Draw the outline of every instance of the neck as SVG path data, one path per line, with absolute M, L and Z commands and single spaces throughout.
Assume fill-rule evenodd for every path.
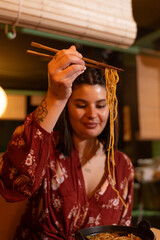
M 87 149 L 94 148 L 99 144 L 99 140 L 96 138 L 84 139 L 80 139 L 75 136 L 74 135 L 73 140 L 75 145 L 79 152 L 82 153 L 84 152 L 87 147 Z
M 80 160 L 82 165 L 83 165 L 96 155 L 97 151 L 99 150 L 100 146 L 99 140 L 96 138 L 89 139 L 85 140 L 80 140 L 75 138 L 74 141 L 74 143 L 77 149 L 78 149 L 79 155 Z

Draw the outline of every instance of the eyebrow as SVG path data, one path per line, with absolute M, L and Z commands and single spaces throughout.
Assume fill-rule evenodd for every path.
M 75 99 L 74 102 L 79 102 L 77 101 L 85 102 L 86 104 L 87 101 L 83 99 Z M 106 98 L 102 99 L 101 99 L 95 102 L 98 103 L 104 101 L 106 102 Z

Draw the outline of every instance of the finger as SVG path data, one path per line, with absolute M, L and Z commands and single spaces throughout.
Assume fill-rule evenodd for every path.
M 68 49 L 67 50 L 75 51 L 74 52 L 78 57 L 83 58 L 82 54 L 77 51 L 75 45 L 73 45 Z
M 83 73 L 85 71 L 86 67 L 83 65 L 74 64 L 70 66 L 61 72 L 61 76 L 63 79 L 66 78 L 64 79 L 69 78 L 73 78 L 71 77 L 75 78 L 73 80 L 79 75 Z
M 73 44 L 69 49 L 76 50 L 76 48 Z
M 66 55 L 60 59 L 55 65 L 55 70 L 56 68 L 60 70 L 64 70 L 65 69 L 71 65 L 77 65 L 75 64 L 80 65 L 82 65 L 82 67 L 85 66 L 85 62 L 80 58 L 74 55 Z
M 75 46 L 74 45 L 72 46 L 68 49 L 64 49 L 57 52 L 55 56 L 53 58 L 54 63 L 56 63 L 62 59 L 60 58 L 62 58 L 67 55 L 74 55 L 80 58 L 84 57 L 77 51 L 76 50 Z
M 84 72 L 85 71 L 78 71 L 76 72 L 70 76 L 69 76 L 62 81 L 64 82 L 61 82 L 62 85 L 66 87 L 64 88 L 71 88 L 74 81 L 78 76 Z
M 73 56 L 68 56 L 68 55 L 64 57 L 57 63 L 50 62 L 48 65 L 48 70 L 50 74 L 56 74 L 60 72 L 60 73 L 62 72 L 64 76 L 65 74 L 65 72 L 69 73 L 70 70 L 72 70 L 70 74 L 71 76 L 73 73 L 75 68 L 75 71 L 81 70 L 80 71 L 84 69 L 85 65 L 85 62 L 81 59 L 77 57 L 72 55 Z M 68 69 L 67 71 L 63 72 L 67 67 Z M 73 65 L 74 66 L 73 68 L 69 67 Z M 64 77 L 65 79 L 65 76 Z

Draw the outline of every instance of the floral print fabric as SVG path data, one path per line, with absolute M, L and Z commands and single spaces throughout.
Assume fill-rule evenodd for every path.
M 35 118 L 34 113 L 26 117 L 24 124 L 16 129 L 8 145 L 8 149 L 0 160 L 0 191 L 6 200 L 11 202 L 24 200 L 28 197 L 28 202 L 25 214 L 22 217 L 22 221 L 16 232 L 14 240 L 29 240 L 33 239 L 42 240 L 61 239 L 73 240 L 74 236 L 75 230 L 94 226 L 105 225 L 120 225 L 131 226 L 131 217 L 133 190 L 134 172 L 132 164 L 129 158 L 123 153 L 119 151 L 115 151 L 116 173 L 116 187 L 126 204 L 126 209 L 112 188 L 109 176 L 106 176 L 106 180 L 89 200 L 87 196 L 82 172 L 77 150 L 74 149 L 70 158 L 65 156 L 57 151 L 56 147 L 58 140 L 58 133 L 54 132 L 50 134 L 40 127 Z

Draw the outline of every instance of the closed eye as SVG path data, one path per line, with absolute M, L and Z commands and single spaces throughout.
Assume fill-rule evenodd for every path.
M 96 108 L 100 108 L 98 109 L 105 108 L 107 105 L 106 100 L 101 100 L 96 103 Z
M 106 107 L 106 104 L 102 104 L 104 105 L 100 105 L 96 106 L 97 108 L 101 109 Z
M 85 108 L 86 106 L 86 104 L 76 104 L 76 107 L 79 108 Z

